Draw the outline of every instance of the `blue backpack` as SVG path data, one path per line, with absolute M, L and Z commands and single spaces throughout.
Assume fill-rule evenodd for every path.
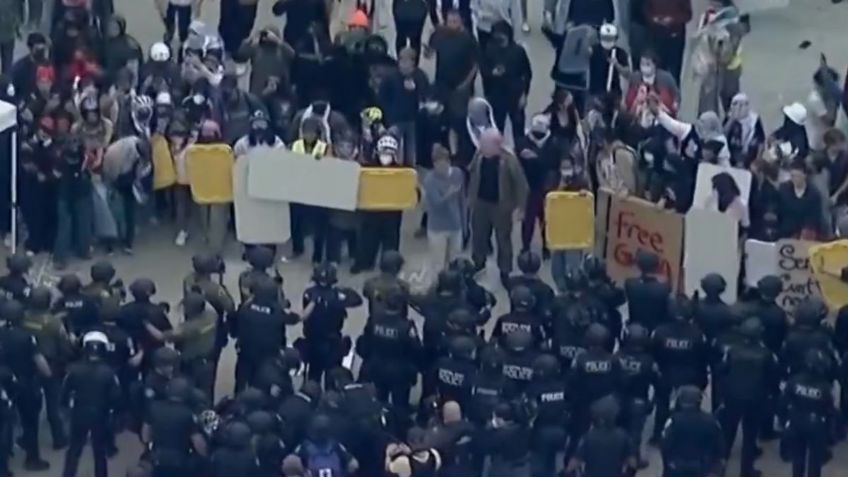
M 303 445 L 305 460 L 304 464 L 309 471 L 312 477 L 344 477 L 345 475 L 343 462 L 337 444 L 333 443 L 320 447 L 311 442 L 307 441 Z

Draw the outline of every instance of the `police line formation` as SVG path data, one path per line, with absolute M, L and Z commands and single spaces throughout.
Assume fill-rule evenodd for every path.
M 637 253 L 638 277 L 627 279 L 622 289 L 607 277 L 603 260 L 591 255 L 566 275 L 564 290 L 557 295 L 538 275 L 542 258 L 530 251 L 518 257 L 520 274 L 508 278 L 510 312 L 491 320 L 496 297 L 476 282 L 473 262 L 462 257 L 453 261 L 427 293 L 414 294 L 399 276 L 405 261 L 397 251 L 383 254 L 379 273 L 365 282 L 361 293 L 338 284 L 334 265 L 317 265 L 299 307 L 285 298 L 283 279 L 273 268 L 274 251 L 260 246 L 247 251 L 250 268 L 239 275 L 239 305 L 223 284 L 224 263 L 215 255 L 196 255 L 183 285 L 182 322 L 172 327 L 168 305 L 155 302 L 156 284 L 142 277 L 129 284 L 129 297 L 110 262 L 95 262 L 87 285 L 72 273 L 61 277 L 55 299 L 50 289 L 29 283 L 30 258 L 16 254 L 7 259 L 8 273 L 1 278 L 0 381 L 2 388 L 0 467 L 7 476 L 11 453 L 23 451 L 26 471 L 45 471 L 49 464 L 40 457 L 38 437 L 42 395 L 54 449 L 66 449 L 63 476 L 75 476 L 85 444 L 93 447 L 95 476 L 106 477 L 108 457 L 116 455 L 115 434 L 136 432 L 145 446 L 137 466 L 129 468 L 129 475 L 176 476 L 471 476 L 552 476 L 562 471 L 568 475 L 625 476 L 646 468 L 643 433 L 651 428 L 650 443 L 661 450 L 663 476 L 675 477 L 721 476 L 740 423 L 742 427 L 741 476 L 755 476 L 760 441 L 781 438 L 781 457 L 792 462 L 792 476 L 820 476 L 831 446 L 844 437 L 848 396 L 842 391 L 838 407 L 833 404 L 833 387 L 848 375 L 838 356 L 848 350 L 848 322 L 840 314 L 833 331 L 824 324 L 827 307 L 814 297 L 798 305 L 791 320 L 775 301 L 783 286 L 779 277 L 767 276 L 736 305 L 721 301 L 725 280 L 715 273 L 702 278 L 703 297 L 678 296 L 658 275 L 658 256 L 648 252 Z M 215 381 L 220 353 L 233 340 L 237 354 L 234 392 L 215 400 Z M 368 321 L 355 341 L 341 332 L 349 308 L 368 307 Z M 302 338 L 289 343 L 287 328 L 302 323 Z M 425 318 L 421 333 L 410 318 L 410 308 Z M 421 378 L 421 400 L 412 405 L 411 392 Z M 362 359 L 357 374 L 346 355 L 354 353 Z M 482 327 L 494 321 L 487 338 Z M 710 406 L 701 400 L 708 389 Z

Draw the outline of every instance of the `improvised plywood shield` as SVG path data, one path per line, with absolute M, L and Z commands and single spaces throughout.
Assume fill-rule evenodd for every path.
M 173 159 L 167 139 L 164 136 L 156 134 L 151 139 L 153 170 L 153 189 L 158 190 L 173 186 L 176 182 L 176 173 Z
M 547 194 L 545 200 L 545 235 L 548 248 L 552 250 L 585 249 L 591 248 L 594 243 L 595 224 L 594 219 L 594 198 L 592 194 L 587 192 L 569 192 L 556 191 Z
M 837 310 L 848 304 L 848 284 L 841 279 L 842 269 L 848 266 L 848 240 L 840 240 L 835 242 L 813 245 L 809 250 L 809 258 L 810 266 L 817 281 L 822 295 L 832 310 Z
M 290 237 L 290 213 L 289 204 L 284 202 L 255 199 L 249 196 L 248 188 L 249 162 L 246 157 L 236 161 L 233 167 L 233 183 L 236 235 L 239 242 L 247 244 L 274 244 L 286 242 Z
M 360 210 L 397 211 L 415 208 L 418 202 L 417 183 L 417 173 L 415 169 L 409 168 L 383 168 L 365 167 L 360 170 L 360 178 L 357 207 Z
M 233 181 L 232 174 L 234 159 L 232 148 L 225 144 L 196 144 L 189 147 L 186 153 L 186 157 L 188 173 L 192 195 L 195 202 L 202 205 L 229 203 L 233 201 Z

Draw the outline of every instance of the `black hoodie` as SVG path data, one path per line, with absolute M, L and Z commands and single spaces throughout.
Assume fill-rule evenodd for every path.
M 513 28 L 505 22 L 501 21 L 493 25 L 493 34 L 503 32 L 509 40 L 506 46 L 498 45 L 494 40 L 487 43 L 486 49 L 483 53 L 480 70 L 487 99 L 492 103 L 515 104 L 521 96 L 528 94 L 532 78 L 532 68 L 525 49 L 513 40 Z
M 105 72 L 110 78 L 114 78 L 115 74 L 133 60 L 137 60 L 141 64 L 144 55 L 138 42 L 126 33 L 127 26 L 125 18 L 115 15 L 109 21 L 115 21 L 119 28 L 119 33 L 116 37 L 112 38 L 107 37 L 103 43 L 103 48 L 101 56 Z

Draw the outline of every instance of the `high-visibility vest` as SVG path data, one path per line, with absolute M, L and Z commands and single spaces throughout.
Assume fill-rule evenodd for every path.
M 313 156 L 317 158 L 322 157 L 327 154 L 328 144 L 318 139 L 313 146 L 311 151 L 307 152 L 305 144 L 303 140 L 299 139 L 293 143 L 291 150 L 296 153 L 301 154 L 308 154 Z

